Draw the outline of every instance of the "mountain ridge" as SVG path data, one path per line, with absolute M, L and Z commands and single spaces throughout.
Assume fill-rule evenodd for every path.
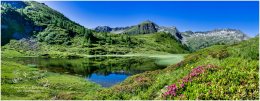
M 183 44 L 189 46 L 190 50 L 193 51 L 213 45 L 218 44 L 232 44 L 245 40 L 249 39 L 249 38 L 246 34 L 241 31 L 237 29 L 225 28 L 220 29 L 222 28 L 215 29 L 208 31 L 195 31 L 197 32 L 189 31 L 181 32 L 176 28 L 178 27 L 173 26 L 167 27 L 169 26 L 159 26 L 153 22 L 148 20 L 149 21 L 145 21 L 133 26 L 129 27 L 118 27 L 121 28 L 119 33 L 119 31 L 118 30 L 116 34 L 150 34 L 156 32 L 164 32 L 169 33 L 173 36 L 179 41 Z M 112 33 L 117 31 L 112 31 L 115 29 L 108 26 L 103 26 L 108 28 L 111 30 L 102 30 L 102 26 L 101 28 L 100 26 L 96 28 L 95 31 L 99 32 L 103 32 Z M 143 24 L 149 24 L 146 26 L 146 29 L 140 30 L 139 27 Z M 149 32 L 147 33 L 139 33 L 141 32 Z M 207 40 L 204 39 L 209 39 Z

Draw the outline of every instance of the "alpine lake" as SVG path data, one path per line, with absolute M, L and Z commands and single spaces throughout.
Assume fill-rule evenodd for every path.
M 142 73 L 147 71 L 151 71 L 159 69 L 163 69 L 172 64 L 175 64 L 183 60 L 185 54 L 171 54 L 167 55 L 102 55 L 88 56 L 84 58 L 71 59 L 57 58 L 48 58 L 30 57 L 10 58 L 6 58 L 7 60 L 16 62 L 27 66 L 31 68 L 40 68 L 38 69 L 49 71 L 47 72 L 62 73 L 72 75 L 79 76 L 102 86 L 103 87 L 110 87 L 123 81 L 128 77 L 137 74 Z

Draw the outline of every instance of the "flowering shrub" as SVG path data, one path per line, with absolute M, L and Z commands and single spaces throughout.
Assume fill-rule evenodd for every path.
M 208 64 L 210 65 L 204 66 L 199 66 L 195 68 L 193 68 L 191 72 L 186 76 L 184 77 L 178 82 L 179 86 L 178 86 L 175 84 L 169 85 L 171 86 L 166 86 L 167 91 L 163 93 L 163 97 L 173 96 L 177 96 L 177 91 L 179 91 L 185 88 L 185 84 L 189 83 L 187 82 L 192 82 L 192 78 L 196 77 L 201 74 L 205 72 L 206 69 L 211 68 L 216 68 L 216 66 L 212 65 Z
M 174 84 L 167 87 L 167 89 L 168 91 L 163 94 L 166 96 L 171 95 L 172 96 L 176 96 L 176 93 L 178 88 L 177 88 L 176 84 Z

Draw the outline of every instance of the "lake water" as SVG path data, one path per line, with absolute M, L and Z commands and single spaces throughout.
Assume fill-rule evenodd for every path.
M 147 71 L 151 71 L 165 68 L 167 65 L 174 64 L 182 60 L 183 55 L 162 55 L 158 56 L 92 56 L 87 58 L 73 59 L 54 59 L 38 58 L 34 57 L 18 58 L 14 58 L 10 59 L 10 60 L 29 66 L 33 68 L 36 67 L 40 69 L 49 71 L 50 72 L 61 73 L 79 76 L 85 78 L 85 79 L 96 83 L 99 84 L 104 87 L 110 87 L 116 84 L 121 82 L 131 75 L 133 75 Z

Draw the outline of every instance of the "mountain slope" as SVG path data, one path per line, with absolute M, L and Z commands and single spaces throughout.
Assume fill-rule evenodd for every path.
M 35 25 L 35 23 L 25 15 L 24 15 L 20 13 L 14 9 L 11 8 L 21 8 L 21 9 L 28 5 L 23 2 L 14 2 L 16 4 L 13 4 L 13 2 L 10 2 L 9 4 L 18 5 L 14 7 L 10 5 L 7 5 L 4 1 L 3 3 L 1 2 L 2 3 L 1 10 L 1 19 L 2 25 L 1 30 L 3 34 L 2 35 L 1 45 L 3 45 L 9 42 L 10 39 L 20 39 L 22 38 L 31 36 L 33 33 L 33 31 L 40 31 L 43 29 L 40 27 Z M 20 9 L 19 11 L 21 11 Z
M 79 35 L 83 36 L 84 32 L 85 34 L 87 30 L 82 26 L 72 21 L 67 18 L 62 14 L 50 8 L 44 4 L 33 1 L 3 1 L 2 3 L 1 1 L 2 8 L 1 6 L 2 21 L 2 25 L 4 25 L 5 26 L 0 29 L 6 34 L 2 34 L 5 39 L 2 43 L 3 44 L 4 44 L 8 43 L 10 39 L 19 39 L 28 37 L 33 36 L 40 39 L 40 41 L 51 43 L 56 44 L 70 43 L 70 39 L 75 36 Z M 54 40 L 62 40 L 58 42 L 52 41 Z M 51 34 L 45 35 L 45 33 L 50 33 L 51 31 Z M 53 40 L 51 41 L 53 42 L 49 42 L 49 40 Z M 16 37 L 16 36 L 20 36 L 21 37 Z M 64 39 L 69 39 L 67 40 L 63 40 Z

